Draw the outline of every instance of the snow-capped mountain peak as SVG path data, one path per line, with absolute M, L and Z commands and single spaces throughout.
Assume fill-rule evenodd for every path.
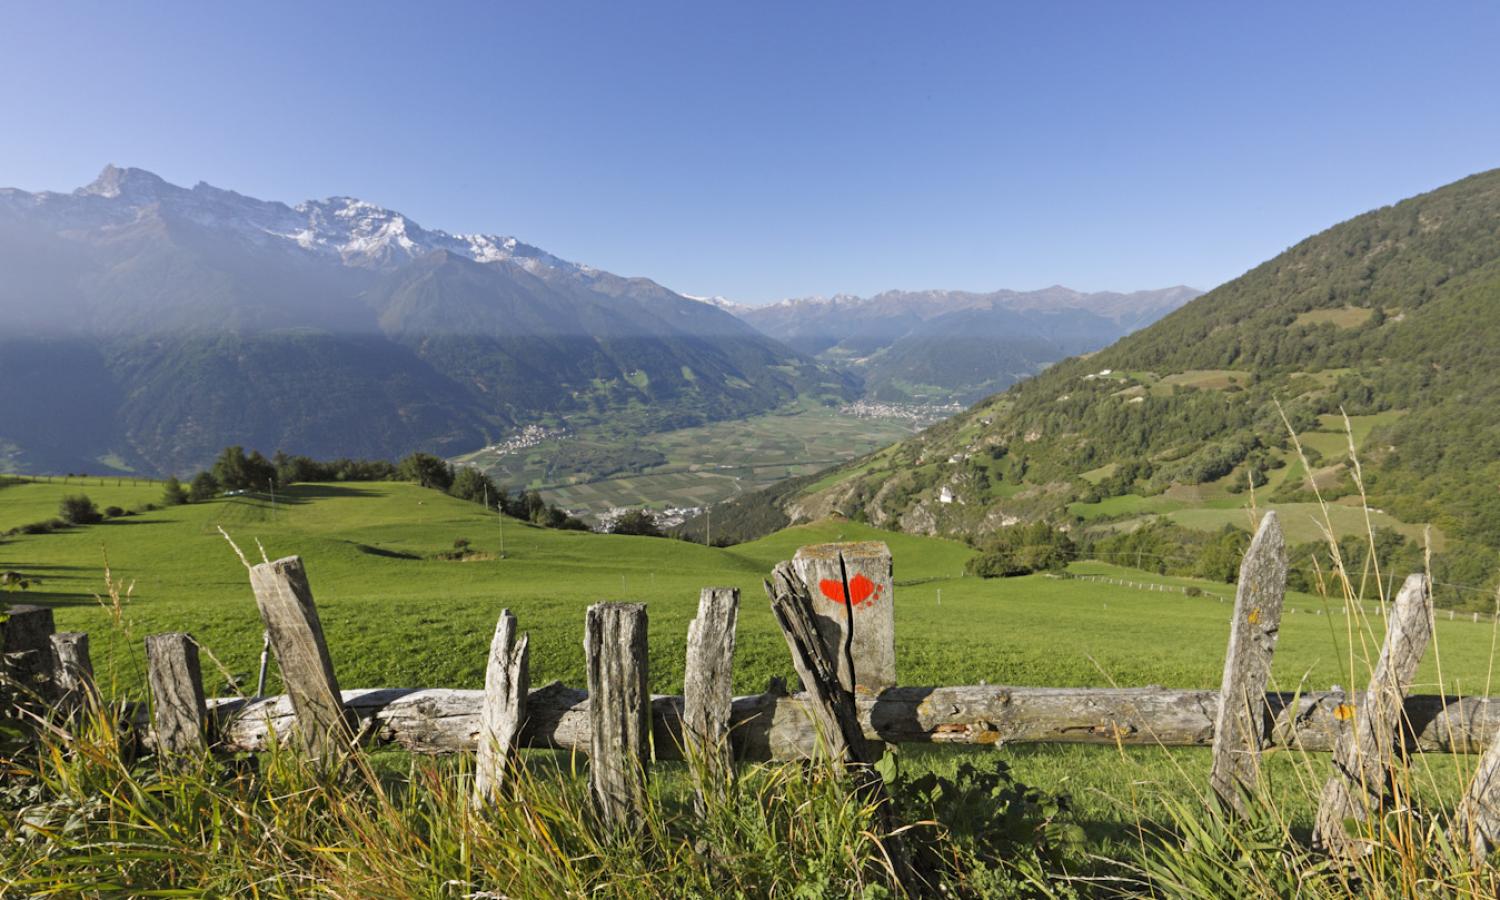
M 147 170 L 107 165 L 91 184 L 67 194 L 0 190 L 0 201 L 47 210 L 71 222 L 126 223 L 153 208 L 240 234 L 258 243 L 283 240 L 306 251 L 337 257 L 344 265 L 377 268 L 393 267 L 441 250 L 485 264 L 510 263 L 534 273 L 551 269 L 590 277 L 598 273 L 591 267 L 567 261 L 511 237 L 493 234 L 460 234 L 425 228 L 403 214 L 355 197 L 338 196 L 291 205 L 249 197 L 200 182 L 190 190 L 170 183 Z
M 174 187 L 153 173 L 140 169 L 118 167 L 109 163 L 94 181 L 74 192 L 77 196 L 94 196 L 109 199 L 127 198 L 132 199 L 154 199 L 165 191 Z

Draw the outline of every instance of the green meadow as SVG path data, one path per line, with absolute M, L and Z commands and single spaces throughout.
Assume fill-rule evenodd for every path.
M 135 686 L 136 646 L 121 639 L 101 602 L 106 562 L 115 581 L 130 587 L 124 614 L 135 642 L 151 631 L 192 631 L 235 676 L 254 672 L 261 631 L 243 565 L 218 529 L 226 531 L 250 558 L 301 555 L 307 566 L 341 680 L 346 686 L 480 686 L 486 648 L 498 611 L 509 607 L 532 634 L 533 679 L 583 683 L 582 624 L 585 607 L 601 600 L 644 600 L 651 616 L 652 689 L 679 691 L 686 630 L 702 586 L 736 586 L 743 594 L 735 687 L 742 692 L 759 691 L 770 676 L 793 676 L 784 645 L 771 620 L 760 583 L 772 566 L 806 543 L 882 539 L 893 548 L 897 586 L 898 664 L 902 682 L 913 684 L 998 683 L 1065 686 L 1144 685 L 1214 687 L 1220 675 L 1228 618 L 1227 602 L 1042 575 L 984 581 L 961 574 L 971 549 L 958 542 L 890 532 L 843 520 L 793 527 L 754 542 L 721 549 L 668 539 L 547 530 L 485 512 L 478 506 L 411 485 L 391 483 L 297 485 L 276 499 L 246 496 L 170 508 L 44 535 L 17 535 L 0 544 L 0 566 L 41 580 L 11 600 L 54 604 L 60 629 L 90 631 L 102 672 L 114 658 L 123 685 Z M 1350 633 L 1342 616 L 1317 616 L 1323 599 L 1292 593 L 1278 649 L 1276 677 L 1284 689 L 1348 684 Z M 1449 687 L 1471 693 L 1484 689 L 1491 628 L 1463 620 L 1438 624 Z M 1072 570 L 1146 583 L 1190 585 L 1228 598 L 1233 587 L 1081 561 Z M 437 558 L 461 538 L 470 541 L 473 557 L 462 561 Z M 1417 690 L 1436 689 L 1431 657 Z M 6 508 L 12 488 L 0 489 L 0 508 Z
M 650 614 L 651 689 L 680 693 L 686 632 L 701 586 L 729 585 L 743 590 L 734 683 L 738 693 L 758 692 L 773 675 L 797 682 L 761 589 L 761 578 L 803 544 L 844 540 L 885 540 L 895 559 L 898 672 L 905 684 L 1218 687 L 1234 587 L 1090 562 L 1074 563 L 1071 573 L 1200 588 L 1199 597 L 1045 575 L 989 580 L 962 576 L 967 545 L 836 521 L 790 528 L 760 540 L 723 549 L 672 540 L 540 529 L 415 485 L 390 483 L 298 484 L 276 498 L 238 497 L 152 511 L 96 525 L 0 540 L 0 570 L 15 570 L 42 580 L 9 600 L 54 605 L 59 629 L 89 631 L 100 680 L 137 694 L 143 679 L 142 639 L 151 632 L 188 630 L 213 654 L 203 662 L 209 694 L 226 694 L 230 676 L 252 691 L 262 632 L 243 564 L 218 530 L 222 527 L 251 559 L 300 554 L 306 563 L 341 685 L 480 688 L 487 645 L 500 609 L 512 609 L 531 636 L 532 682 L 585 683 L 581 630 L 586 606 L 602 600 L 645 600 Z M 1127 807 L 1132 785 L 1161 780 L 1185 792 L 1203 786 L 1204 751 L 1075 747 L 1005 747 L 1019 775 L 1041 786 L 1074 793 L 1085 812 L 1112 832 L 1138 814 Z M 1272 674 L 1278 690 L 1361 685 L 1379 648 L 1383 621 L 1368 614 L 1362 623 L 1340 614 L 1341 601 L 1290 593 Z M 1437 653 L 1428 653 L 1412 692 L 1488 693 L 1494 625 L 1439 619 Z M 113 580 L 129 587 L 120 628 L 112 625 L 105 582 L 106 562 Z M 42 505 L 41 485 L 19 495 L 0 487 L 0 515 L 11 517 L 13 497 Z M 477 553 L 465 562 L 437 558 L 465 538 Z M 943 758 L 961 751 L 907 747 L 910 760 Z M 52 505 L 75 486 L 55 485 Z
M 13 481 L 5 476 L 0 476 L 0 532 L 28 524 L 52 519 L 58 515 L 59 501 L 68 494 L 84 494 L 90 497 L 101 511 L 113 505 L 128 510 L 161 500 L 163 491 L 162 482 L 110 477 L 71 477 L 65 480 L 60 476 L 45 480 Z

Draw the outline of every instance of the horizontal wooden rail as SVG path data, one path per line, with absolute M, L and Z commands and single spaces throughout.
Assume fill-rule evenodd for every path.
M 897 687 L 858 700 L 861 720 L 867 737 L 895 743 L 1065 743 L 1184 746 L 1210 746 L 1220 697 L 1218 691 L 1152 688 L 1055 688 L 978 685 L 949 687 Z M 382 688 L 342 691 L 343 702 L 373 741 L 425 753 L 475 751 L 483 692 L 478 690 Z M 1500 698 L 1413 696 L 1406 699 L 1402 740 L 1409 749 L 1426 752 L 1480 752 L 1500 733 Z M 735 756 L 745 760 L 794 759 L 810 756 L 815 746 L 811 713 L 798 696 L 753 695 L 734 698 L 731 722 Z M 1329 752 L 1349 726 L 1360 698 L 1335 691 L 1303 694 L 1267 694 L 1265 746 Z M 591 747 L 587 692 L 556 683 L 530 691 L 526 705 L 528 719 L 519 737 L 520 746 L 586 751 Z M 293 735 L 294 713 L 287 696 L 209 700 L 222 749 L 255 751 L 267 748 L 270 728 L 284 741 Z M 651 719 L 656 757 L 676 759 L 681 742 L 682 696 L 659 695 L 652 698 Z

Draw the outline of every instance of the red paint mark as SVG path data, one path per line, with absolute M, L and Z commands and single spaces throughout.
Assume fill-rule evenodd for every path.
M 883 591 L 883 586 L 879 588 L 863 574 L 856 574 L 850 581 L 849 587 L 850 593 L 849 599 L 854 607 L 861 607 L 869 603 Z M 819 585 L 821 593 L 832 602 L 841 604 L 845 602 L 843 585 L 839 580 L 823 579 Z

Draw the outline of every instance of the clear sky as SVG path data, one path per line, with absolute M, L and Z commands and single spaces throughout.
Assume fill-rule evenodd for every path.
M 680 291 L 760 303 L 788 296 L 935 287 L 1134 289 L 1185 283 L 1207 289 L 1348 216 L 1500 164 L 1500 3 L 1345 2 L 871 3 L 761 2 L 295 3 L 85 4 L 0 0 L 0 185 L 66 191 L 88 182 L 106 162 L 143 167 L 184 185 L 202 181 L 275 200 L 350 194 L 400 210 L 427 227 L 511 234 L 560 255 L 628 275 L 646 275 Z

